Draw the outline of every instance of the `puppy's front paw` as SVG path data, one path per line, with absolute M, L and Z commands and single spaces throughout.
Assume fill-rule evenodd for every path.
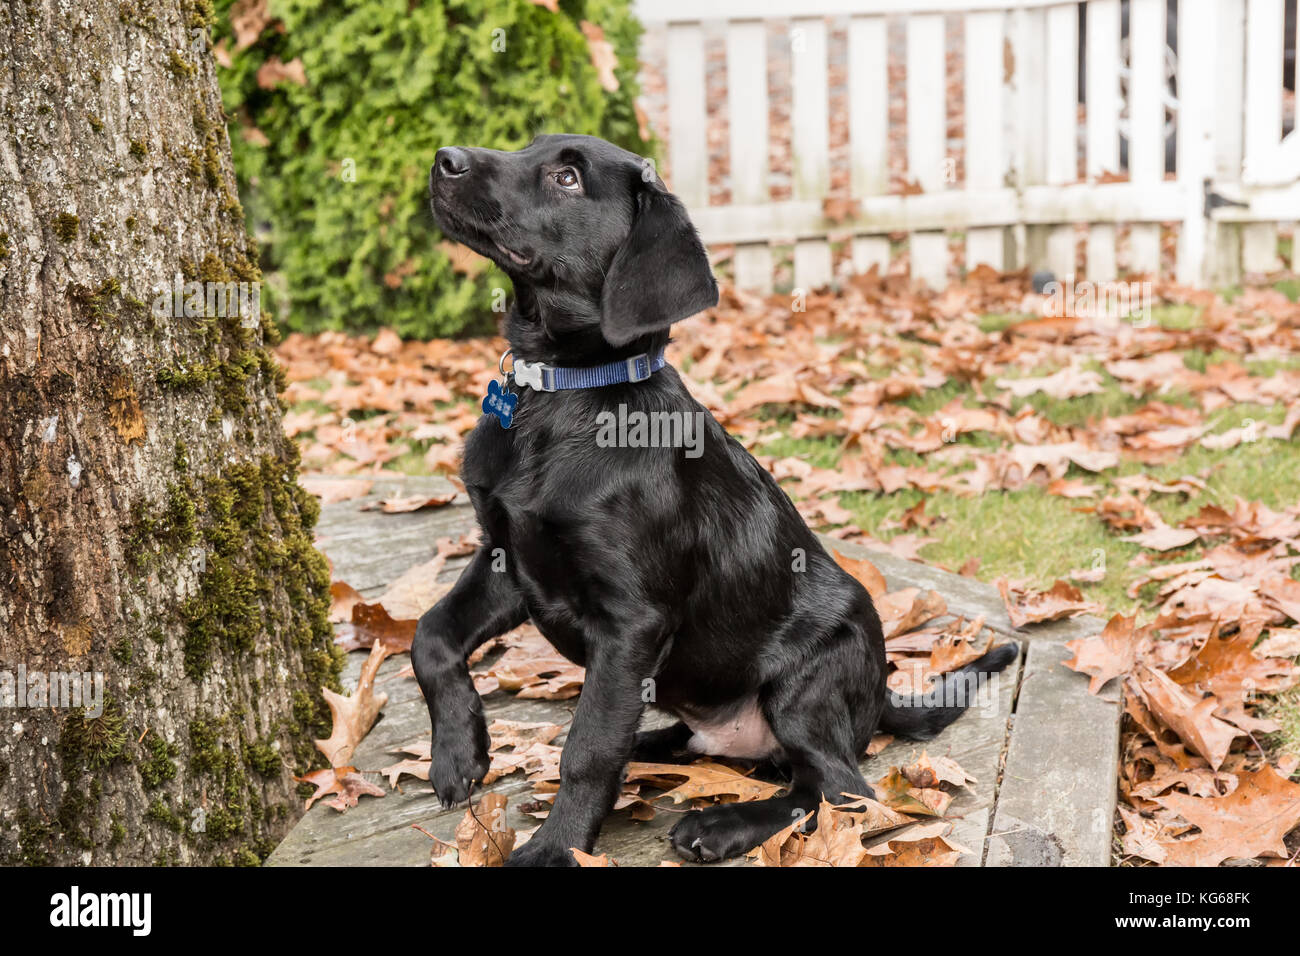
M 448 808 L 467 800 L 472 786 L 484 778 L 490 766 L 486 741 L 480 743 L 469 732 L 436 734 L 431 751 L 430 781 L 443 807 Z
M 542 840 L 535 838 L 511 852 L 504 865 L 511 867 L 574 867 L 579 866 L 570 849 L 551 845 Z

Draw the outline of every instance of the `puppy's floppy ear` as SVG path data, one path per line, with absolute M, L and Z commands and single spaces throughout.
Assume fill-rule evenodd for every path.
M 682 203 L 655 178 L 637 183 L 635 218 L 630 233 L 615 256 L 606 276 L 602 294 L 601 330 L 605 340 L 619 347 L 646 333 L 659 330 L 718 303 L 718 289 L 704 247 Z

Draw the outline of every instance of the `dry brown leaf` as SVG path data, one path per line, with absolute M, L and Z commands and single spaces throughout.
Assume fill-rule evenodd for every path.
M 866 589 L 873 599 L 882 597 L 888 591 L 883 574 L 869 560 L 851 558 L 832 548 L 831 552 L 836 563 L 860 583 Z
M 1220 702 L 1212 696 L 1197 699 L 1188 694 L 1165 674 L 1144 665 L 1139 665 L 1133 676 L 1147 706 L 1153 714 L 1178 734 L 1180 738 L 1209 762 L 1211 769 L 1218 770 L 1228 753 L 1232 742 L 1241 733 L 1234 727 L 1213 715 Z
M 587 40 L 591 63 L 596 70 L 602 87 L 607 92 L 616 92 L 619 88 L 619 82 L 615 73 L 618 63 L 617 56 L 613 46 L 605 37 L 604 29 L 583 19 L 580 23 L 581 29 Z
M 283 81 L 288 81 L 301 86 L 307 86 L 307 79 L 301 58 L 296 57 L 288 63 L 283 63 L 278 56 L 271 56 L 261 65 L 256 74 L 256 82 L 261 89 L 270 89 Z
M 1252 858 L 1263 856 L 1286 858 L 1291 855 L 1283 841 L 1286 834 L 1300 824 L 1300 785 L 1286 780 L 1266 764 L 1256 771 L 1239 773 L 1237 789 L 1226 797 L 1204 798 L 1176 793 L 1154 798 L 1156 802 L 1200 829 L 1200 833 L 1183 839 L 1161 841 L 1166 864 L 1191 866 L 1215 866 L 1230 858 Z
M 507 797 L 498 793 L 487 793 L 467 812 L 454 833 L 458 850 L 459 865 L 470 867 L 502 867 L 515 845 L 516 831 L 506 823 Z
M 1136 616 L 1126 617 L 1116 614 L 1109 620 L 1100 634 L 1067 642 L 1065 646 L 1075 655 L 1063 665 L 1090 676 L 1089 693 L 1095 696 L 1110 679 L 1128 674 L 1135 665 L 1140 647 L 1146 636 L 1146 630 L 1136 628 Z
M 570 849 L 573 856 L 579 867 L 616 867 L 617 863 L 609 858 L 608 854 L 604 854 L 597 856 L 583 852 L 575 847 Z
M 965 772 L 956 761 L 949 757 L 941 756 L 931 758 L 924 749 L 919 759 L 901 769 L 902 773 L 915 788 L 935 788 L 941 783 L 947 783 L 955 787 L 962 787 L 977 780 Z
M 306 805 L 308 809 L 319 799 L 328 795 L 335 795 L 327 804 L 340 812 L 357 805 L 360 796 L 367 795 L 382 797 L 386 794 L 382 789 L 370 783 L 353 766 L 340 766 L 318 770 L 301 777 L 294 778 L 297 782 L 313 784 L 317 789 L 308 799 Z
M 364 597 L 347 583 L 342 581 L 333 581 L 331 585 L 331 598 L 330 621 L 334 623 L 343 623 L 351 620 L 352 610 L 355 605 L 364 601 Z
M 656 781 L 670 788 L 663 796 L 671 798 L 675 804 L 690 800 L 732 796 L 742 802 L 766 799 L 780 792 L 782 787 L 746 776 L 713 761 L 703 760 L 687 765 L 639 762 L 635 761 L 628 763 L 626 780 Z M 685 777 L 685 782 L 674 786 L 663 778 Z
M 1086 600 L 1078 589 L 1063 581 L 1057 580 L 1048 591 L 1036 592 L 1011 586 L 1007 579 L 1003 578 L 996 582 L 1012 625 L 1019 628 L 1027 624 L 1045 622 L 1095 611 L 1096 605 Z
M 383 499 L 363 505 L 359 510 L 364 511 L 379 510 L 386 514 L 409 513 L 425 509 L 440 508 L 452 503 L 458 495 L 454 491 L 448 494 L 432 496 L 418 495 L 395 499 Z
M 315 744 L 335 768 L 348 763 L 356 746 L 364 737 L 376 720 L 380 710 L 387 701 L 388 694 L 374 692 L 374 677 L 388 653 L 381 643 L 376 643 L 362 667 L 357 687 L 353 694 L 346 697 L 327 688 L 322 688 L 322 693 L 331 711 L 333 724 L 331 736 L 325 740 L 316 740 Z
M 374 483 L 371 479 L 340 479 L 311 474 L 299 475 L 299 482 L 306 491 L 320 499 L 322 504 L 330 504 L 365 496 L 369 493 Z

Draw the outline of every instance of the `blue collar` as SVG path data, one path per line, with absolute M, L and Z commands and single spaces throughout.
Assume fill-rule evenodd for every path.
M 661 350 L 653 357 L 645 353 L 602 365 L 586 367 L 557 367 L 538 362 L 532 363 L 515 359 L 511 375 L 515 383 L 545 392 L 601 387 L 609 385 L 644 381 L 666 364 L 664 354 Z M 502 356 L 501 363 L 503 369 L 508 351 Z

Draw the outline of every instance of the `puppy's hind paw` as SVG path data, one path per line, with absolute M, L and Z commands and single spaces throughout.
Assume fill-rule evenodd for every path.
M 771 835 L 764 830 L 758 831 L 751 825 L 728 811 L 726 806 L 687 813 L 670 831 L 669 838 L 675 852 L 684 859 L 693 862 L 714 862 L 743 854 Z
M 540 840 L 534 839 L 511 852 L 504 864 L 508 867 L 577 867 L 579 864 L 570 849 L 552 846 Z

